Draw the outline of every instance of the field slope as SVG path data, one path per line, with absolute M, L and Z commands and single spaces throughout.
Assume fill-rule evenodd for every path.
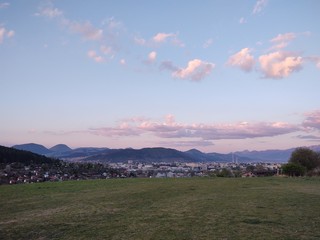
M 0 186 L 0 239 L 320 239 L 320 178 L 271 178 L 234 179 L 222 178 L 160 179 L 122 179 L 82 181 L 76 181 L 9 186 L 9 185 Z

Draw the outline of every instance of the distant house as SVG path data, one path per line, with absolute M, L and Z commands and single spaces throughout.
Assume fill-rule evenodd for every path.
M 158 178 L 166 178 L 166 174 L 164 173 L 162 173 L 158 172 L 155 177 Z
M 251 172 L 246 172 L 242 174 L 241 177 L 256 177 L 256 175 Z

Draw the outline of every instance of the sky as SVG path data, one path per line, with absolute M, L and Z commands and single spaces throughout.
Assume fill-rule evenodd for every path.
M 91 146 L 96 147 L 121 148 L 166 147 L 184 150 L 196 148 L 202 151 L 226 153 L 244 150 L 282 149 L 320 144 L 320 1 L 316 0 L 214 0 L 192 1 L 170 0 L 156 1 L 138 0 L 104 1 L 100 0 L 82 1 L 0 0 L 0 145 L 9 146 L 26 143 L 37 143 L 49 147 L 62 143 L 74 148 Z

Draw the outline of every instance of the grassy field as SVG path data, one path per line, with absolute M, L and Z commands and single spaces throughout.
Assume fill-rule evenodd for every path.
M 320 178 L 283 178 L 271 177 L 267 178 L 236 179 L 226 178 L 156 179 L 122 179 L 62 182 L 10 186 L 6 185 L 0 186 L 0 239 L 320 239 Z

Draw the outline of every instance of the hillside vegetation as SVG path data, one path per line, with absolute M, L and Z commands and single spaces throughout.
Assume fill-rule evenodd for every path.
M 21 185 L 6 185 L 0 186 L 0 239 L 320 239 L 320 200 L 320 178 L 287 178 L 271 177 L 269 178 L 244 178 L 240 179 L 222 178 L 150 179 L 121 179 L 55 182 Z

